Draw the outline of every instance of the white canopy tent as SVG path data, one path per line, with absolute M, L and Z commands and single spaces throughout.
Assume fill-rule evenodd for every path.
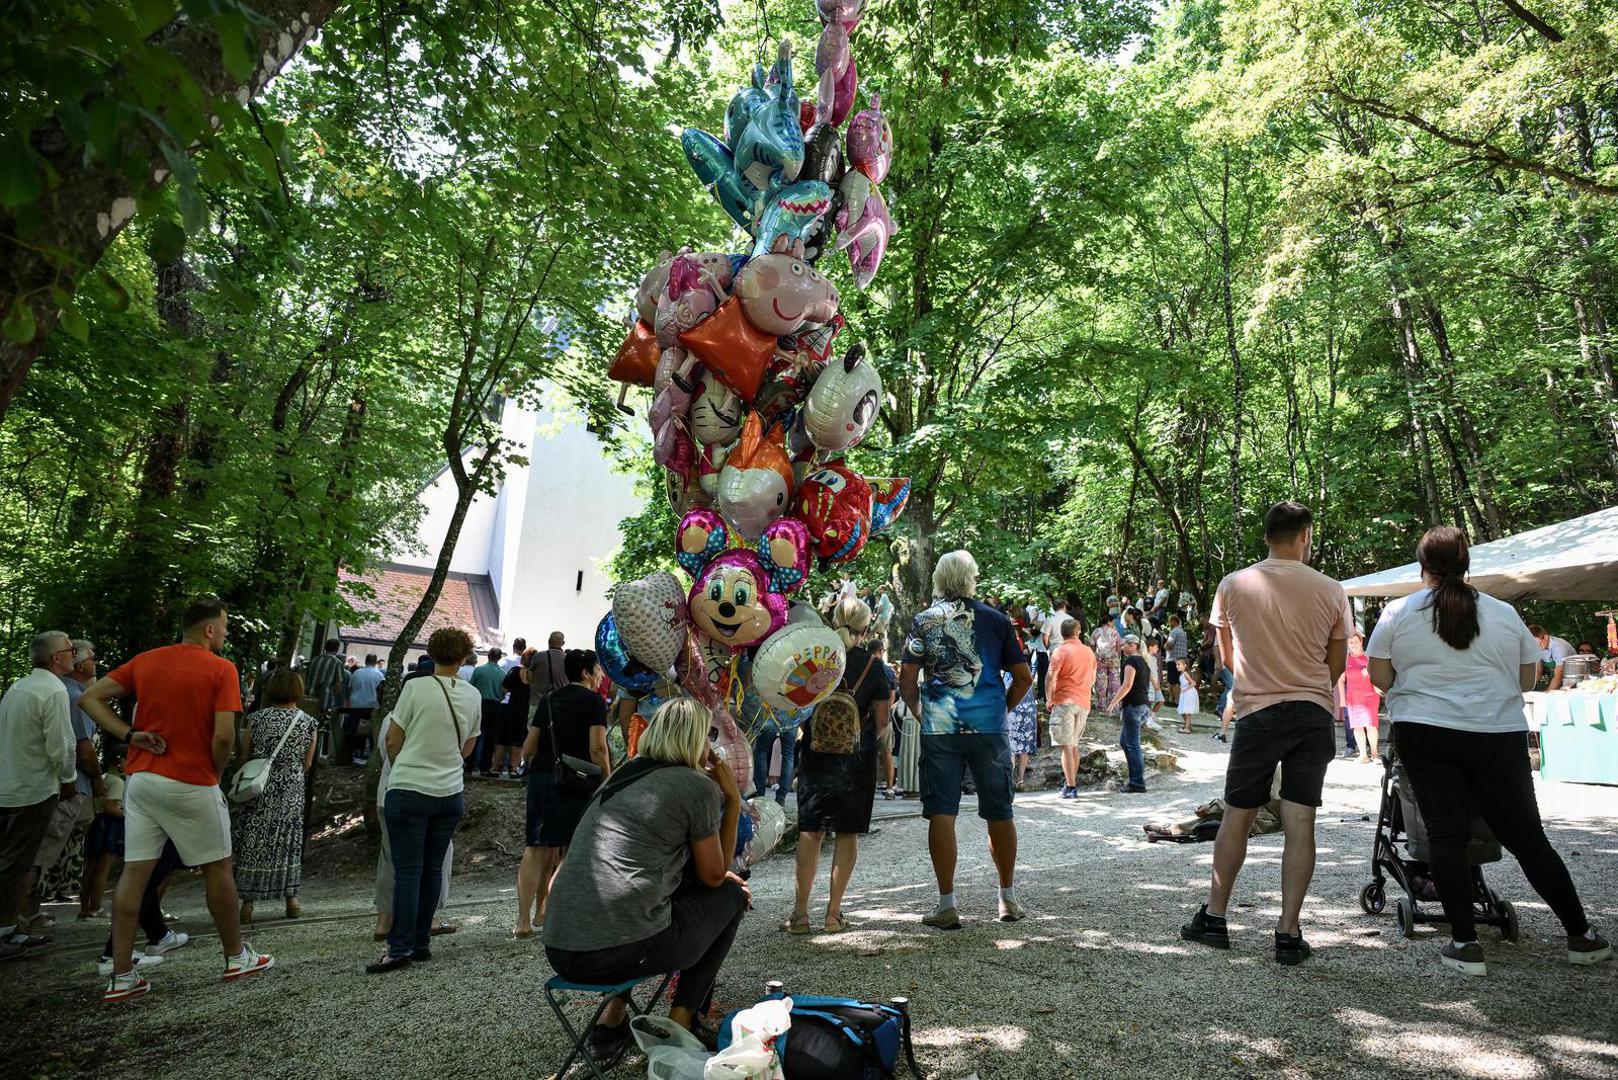
M 1618 600 L 1618 506 L 1471 548 L 1470 582 L 1483 593 L 1508 601 L 1527 599 L 1600 601 Z M 1342 582 L 1349 595 L 1364 597 L 1395 597 L 1407 595 L 1422 587 L 1419 565 L 1413 563 Z

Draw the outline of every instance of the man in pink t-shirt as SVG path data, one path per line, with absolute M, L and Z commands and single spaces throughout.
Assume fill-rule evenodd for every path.
M 1249 832 L 1259 810 L 1270 800 L 1277 767 L 1285 842 L 1282 863 L 1282 908 L 1275 932 L 1275 959 L 1282 964 L 1299 965 L 1310 953 L 1297 924 L 1316 861 L 1314 827 L 1328 765 L 1336 756 L 1335 684 L 1344 671 L 1351 618 L 1344 587 L 1308 566 L 1312 541 L 1312 514 L 1303 505 L 1285 500 L 1272 506 L 1264 519 L 1269 558 L 1227 576 L 1219 585 L 1208 619 L 1234 672 L 1233 703 L 1238 722 L 1227 769 L 1224 815 L 1215 845 L 1209 900 L 1181 931 L 1182 938 L 1220 948 L 1230 947 L 1225 912 L 1235 880 L 1244 863 Z

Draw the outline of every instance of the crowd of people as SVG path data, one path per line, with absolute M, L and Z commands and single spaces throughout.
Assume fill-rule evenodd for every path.
M 728 762 L 712 745 L 708 709 L 665 684 L 642 696 L 613 689 L 595 655 L 552 633 L 545 649 L 474 652 L 465 630 L 438 628 L 385 716 L 377 715 L 381 673 L 374 656 L 351 668 L 333 640 L 308 665 L 262 672 L 245 718 L 237 669 L 220 654 L 230 625 L 223 603 L 205 598 L 186 610 L 181 642 L 137 655 L 98 679 L 93 645 L 46 631 L 33 642 L 33 671 L 0 695 L 0 957 L 20 956 L 42 940 L 35 878 L 78 830 L 88 832 L 81 918 L 97 918 L 111 861 L 121 857 L 103 969 L 107 1002 L 149 993 L 146 970 L 189 940 L 164 920 L 161 892 L 177 867 L 198 869 L 222 947 L 224 979 L 248 978 L 275 965 L 242 938 L 257 903 L 278 900 L 297 916 L 307 774 L 324 737 L 330 759 L 361 763 L 381 754 L 378 805 L 385 827 L 377 874 L 377 975 L 432 960 L 432 937 L 455 929 L 441 920 L 468 775 L 523 778 L 527 821 L 513 937 L 541 939 L 553 968 L 567 979 L 600 986 L 680 970 L 672 1017 L 700 1033 L 716 979 L 751 900 L 737 843 L 747 801 Z M 1545 837 L 1534 796 L 1521 694 L 1561 665 L 1541 630 L 1466 584 L 1467 540 L 1457 528 L 1430 529 L 1417 548 L 1426 588 L 1389 606 L 1363 643 L 1341 585 L 1310 567 L 1313 521 L 1305 506 L 1283 501 L 1265 517 L 1268 557 L 1220 581 L 1194 654 L 1195 601 L 1163 584 L 1138 603 L 1113 595 L 1092 629 L 1075 597 L 1017 611 L 978 595 L 979 565 L 966 550 L 942 555 L 932 577 L 932 603 L 912 618 L 890 666 L 883 595 L 843 591 L 825 610 L 848 652 L 844 681 L 826 705 L 758 727 L 753 798 L 797 796 L 796 894 L 781 929 L 793 935 L 846 930 L 843 905 L 878 796 L 892 793 L 895 716 L 908 716 L 919 747 L 920 794 L 937 897 L 920 922 L 941 932 L 960 928 L 970 913 L 955 891 L 962 790 L 974 791 L 997 880 L 996 919 L 1014 923 L 1028 914 L 1017 889 L 1016 796 L 1044 714 L 1064 772 L 1059 799 L 1077 798 L 1082 737 L 1092 711 L 1117 713 L 1129 794 L 1146 790 L 1139 731 L 1169 702 L 1185 729 L 1214 689 L 1231 748 L 1207 899 L 1180 930 L 1181 938 L 1224 950 L 1232 945 L 1226 913 L 1256 816 L 1277 797 L 1284 839 L 1274 960 L 1296 966 L 1311 955 L 1299 919 L 1315 866 L 1316 811 L 1342 735 L 1356 755 L 1371 758 L 1385 711 L 1432 841 L 1431 873 L 1451 930 L 1442 963 L 1478 975 L 1487 963 L 1476 937 L 1466 848 L 1475 807 L 1562 923 L 1570 962 L 1597 963 L 1612 951 L 1588 921 L 1565 865 Z M 588 1035 L 592 1054 L 615 1054 L 630 1036 L 619 1004 Z M 220 780 L 231 759 L 269 763 L 263 789 L 239 798 L 243 775 Z M 835 837 L 824 906 L 812 912 L 825 834 Z

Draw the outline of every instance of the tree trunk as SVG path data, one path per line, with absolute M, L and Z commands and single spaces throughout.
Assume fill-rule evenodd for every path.
M 914 493 L 906 509 L 904 534 L 894 539 L 891 545 L 894 559 L 892 582 L 898 598 L 895 622 L 902 626 L 907 625 L 912 617 L 929 606 L 932 599 L 932 574 L 936 558 L 933 544 L 936 511 L 934 491 L 930 490 Z
M 1230 240 L 1229 213 L 1230 164 L 1228 148 L 1223 155 L 1221 185 L 1220 216 L 1218 222 L 1221 270 L 1221 296 L 1227 355 L 1232 371 L 1231 423 L 1229 447 L 1231 500 L 1232 504 L 1232 559 L 1240 560 L 1244 547 L 1243 518 L 1244 514 L 1241 463 L 1244 418 L 1245 378 L 1237 337 L 1231 279 L 1232 254 Z
M 54 118 L 31 133 L 28 141 L 53 173 L 53 183 L 28 211 L 40 220 L 30 229 L 22 228 L 17 213 L 0 209 L 0 236 L 27 238 L 34 247 L 8 241 L 0 258 L 0 303 L 19 295 L 28 295 L 36 326 L 34 338 L 24 345 L 0 338 L 0 421 L 4 416 L 61 312 L 52 285 L 71 290 L 93 269 L 111 243 L 134 216 L 138 199 L 158 190 L 169 176 L 162 143 L 154 124 L 128 132 L 129 154 L 145 163 L 131 170 L 112 169 L 74 145 Z M 341 0 L 254 0 L 255 21 L 248 23 L 259 59 L 245 87 L 225 69 L 217 33 L 208 21 L 179 16 L 149 39 L 191 78 L 206 98 L 232 96 L 246 105 L 312 37 L 341 5 Z M 71 260 L 72 269 L 59 269 L 39 247 L 54 248 Z M 129 172 L 144 178 L 137 184 L 130 184 Z

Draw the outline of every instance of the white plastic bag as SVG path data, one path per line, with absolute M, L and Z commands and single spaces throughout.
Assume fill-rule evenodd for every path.
M 705 1080 L 705 1065 L 712 1054 L 687 1030 L 664 1017 L 638 1016 L 629 1021 L 631 1032 L 637 1044 L 648 1057 L 647 1080 Z
M 731 1020 L 731 1044 L 706 1062 L 703 1080 L 784 1080 L 784 1074 L 775 1047 L 776 1039 L 790 1028 L 792 1002 L 790 998 L 763 1001 L 738 1013 Z

